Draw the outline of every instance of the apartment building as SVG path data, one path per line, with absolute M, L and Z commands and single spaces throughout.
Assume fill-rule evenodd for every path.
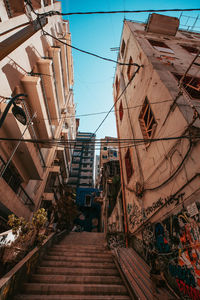
M 118 160 L 118 142 L 117 138 L 105 136 L 105 138 L 101 139 L 100 142 L 100 170 L 103 166 L 103 164 L 109 161 L 114 160 Z
M 76 141 L 74 147 L 72 162 L 69 181 L 68 182 L 69 185 L 75 188 L 93 188 L 94 186 L 94 165 L 95 143 L 95 136 L 93 133 L 83 132 L 78 132 L 76 137 Z
M 123 28 L 118 61 L 129 65 L 117 65 L 114 86 L 114 97 L 118 139 L 125 139 L 130 142 L 125 144 L 119 150 L 121 173 L 125 228 L 130 243 L 150 265 L 152 249 L 163 263 L 166 278 L 176 292 L 181 294 L 181 297 L 196 295 L 199 297 L 199 274 L 200 258 L 199 253 L 200 230 L 199 226 L 200 216 L 200 194 L 199 190 L 200 170 L 199 152 L 200 148 L 199 138 L 200 130 L 200 109 L 199 105 L 200 97 L 200 60 L 199 56 L 200 42 L 200 33 L 184 31 L 179 28 L 179 19 L 162 15 L 151 14 L 146 24 L 125 20 Z M 181 276 L 181 272 L 185 272 L 186 276 Z
M 48 16 L 46 13 L 52 10 L 61 11 L 61 3 L 53 0 L 45 0 L 39 1 L 33 0 L 29 1 L 30 5 L 25 1 L 0 0 L 0 29 L 1 33 L 0 40 L 0 66 L 1 70 L 0 79 L 1 83 L 0 94 L 0 106 L 1 116 L 10 103 L 10 108 L 0 129 L 1 140 L 0 147 L 0 215 L 2 231 L 5 228 L 7 217 L 11 213 L 29 219 L 34 211 L 41 206 L 46 207 L 55 201 L 57 186 L 66 184 L 68 180 L 72 154 L 69 143 L 71 139 L 75 139 L 76 131 L 75 108 L 73 98 L 73 63 L 71 51 L 64 43 L 71 44 L 71 35 L 69 29 L 69 21 L 63 20 L 60 15 Z M 13 114 L 17 106 L 17 111 L 23 111 L 26 119 L 23 124 L 18 121 Z M 36 18 L 35 12 L 42 13 L 42 17 Z

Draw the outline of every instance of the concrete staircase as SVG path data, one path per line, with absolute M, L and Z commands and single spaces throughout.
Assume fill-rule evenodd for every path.
M 29 283 L 25 283 L 21 291 L 21 294 L 15 296 L 14 300 L 60 300 L 64 299 L 69 300 L 83 300 L 81 299 L 90 300 L 130 300 L 130 298 L 112 258 L 111 252 L 105 249 L 105 243 L 104 234 L 100 233 L 94 233 L 82 232 L 80 233 L 72 232 L 61 241 L 60 244 L 53 246 L 46 255 L 40 265 L 37 269 L 35 274 L 33 274 Z

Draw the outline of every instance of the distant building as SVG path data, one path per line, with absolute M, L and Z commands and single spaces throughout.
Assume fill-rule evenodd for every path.
M 93 188 L 94 186 L 94 164 L 95 142 L 95 136 L 93 133 L 83 132 L 78 132 L 77 134 L 76 141 L 74 147 L 72 162 L 69 181 L 68 182 L 69 185 L 75 188 Z
M 123 200 L 125 204 L 124 209 L 125 229 L 131 245 L 150 263 L 152 250 L 159 255 L 159 261 L 164 253 L 166 259 L 162 262 L 170 267 L 166 269 L 168 281 L 174 289 L 182 292 L 181 299 L 190 296 L 190 292 L 186 291 L 185 286 L 199 295 L 199 271 L 200 233 L 199 229 L 200 215 L 200 194 L 199 189 L 200 171 L 200 162 L 199 158 L 200 148 L 200 110 L 199 106 L 200 96 L 200 60 L 199 56 L 200 44 L 200 33 L 194 32 L 189 32 L 179 29 L 179 19 L 163 15 L 151 14 L 146 24 L 125 20 L 122 35 L 118 59 L 120 63 L 129 63 L 128 67 L 117 64 L 114 86 L 114 98 L 118 138 L 125 143 L 119 148 Z M 177 269 L 191 274 L 194 285 L 176 275 Z
M 94 183 L 95 181 L 95 186 L 97 186 L 98 179 L 100 174 L 100 155 L 96 155 L 95 160 L 95 178 Z
M 19 94 L 26 94 L 28 97 L 20 97 L 15 103 L 24 110 L 27 121 L 25 127 L 13 116 L 11 107 L 0 129 L 0 137 L 8 139 L 0 143 L 0 231 L 5 231 L 8 214 L 13 214 L 29 219 L 34 211 L 41 206 L 47 207 L 55 201 L 57 186 L 67 183 L 72 156 L 69 140 L 76 138 L 76 131 L 75 108 L 73 98 L 73 62 L 70 48 L 48 35 L 52 35 L 69 44 L 71 40 L 68 21 L 64 21 L 60 15 L 41 18 L 39 23 L 30 6 L 22 1 L 6 1 L 0 0 L 0 30 L 1 34 L 0 39 L 1 51 L 0 55 L 1 69 L 0 79 L 1 83 L 0 102 L 1 117 L 9 99 Z M 31 5 L 35 11 L 44 13 L 50 10 L 61 11 L 61 3 L 53 0 L 39 1 L 33 0 Z M 41 143 L 35 143 L 25 142 L 30 139 L 42 141 Z M 62 141 L 62 145 L 55 142 L 57 139 Z M 10 139 L 21 139 L 19 143 Z M 41 27 L 48 33 L 43 34 Z
M 105 138 L 101 139 L 100 154 L 100 168 L 102 168 L 104 163 L 105 163 L 112 160 L 118 160 L 118 139 L 113 137 L 108 137 L 106 136 Z
M 77 224 L 82 226 L 85 232 L 86 231 L 100 231 L 101 210 L 101 205 L 97 202 L 95 200 L 100 194 L 99 190 L 94 188 L 77 188 L 76 193 L 76 203 L 79 209 L 82 213 L 81 217 L 77 218 L 75 222 Z

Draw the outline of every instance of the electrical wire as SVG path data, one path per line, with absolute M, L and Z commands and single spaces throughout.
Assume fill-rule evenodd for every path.
M 115 60 L 101 56 L 97 54 L 87 51 L 71 45 L 72 44 L 69 44 L 49 33 L 42 28 L 41 28 L 44 35 L 47 35 L 58 41 L 63 44 L 67 46 L 72 48 L 73 49 L 85 54 L 87 54 L 98 58 L 103 60 L 115 63 L 119 65 L 127 65 L 125 66 L 133 65 L 137 67 L 138 67 L 140 66 L 136 63 L 131 63 L 133 64 L 119 62 Z
M 123 90 L 112 106 L 111 108 L 106 115 L 97 128 L 94 132 L 94 136 L 96 133 L 100 128 L 103 124 L 107 118 L 108 116 L 111 112 L 116 104 L 120 99 L 121 97 L 124 93 L 134 78 L 139 71 L 142 66 L 138 66 L 136 71 L 134 73 L 131 78 L 127 84 L 124 88 Z
M 146 191 L 152 191 L 157 189 L 161 187 L 170 181 L 177 173 L 181 168 L 183 165 L 183 164 L 188 156 L 192 148 L 192 144 L 193 145 L 191 141 L 190 140 L 190 145 L 187 152 L 184 157 L 181 163 L 180 164 L 171 176 L 166 180 L 159 185 L 155 187 L 151 188 L 149 188 L 143 189 Z
M 104 111 L 100 112 L 97 112 L 85 114 L 76 115 L 72 115 L 64 117 L 58 118 L 51 118 L 51 120 L 65 120 L 70 119 L 74 117 L 78 118 L 81 117 L 85 117 L 99 115 L 106 114 L 110 111 Z M 150 103 L 151 105 L 165 103 L 174 101 L 172 100 L 162 100 L 164 101 L 152 102 Z M 124 106 L 123 110 L 126 110 L 135 109 L 143 106 L 143 104 L 140 105 L 132 106 L 125 108 Z M 48 120 L 48 118 L 43 118 L 37 117 L 38 120 Z M 6 100 L 12 99 L 9 97 L 5 97 Z M 115 110 L 111 110 L 111 112 L 115 113 Z M 116 112 L 120 111 L 116 109 Z M 3 96 L 0 96 L 0 98 L 2 97 L 3 99 Z M 6 117 L 9 118 L 9 116 Z
M 133 64 L 119 62 L 116 60 L 115 60 L 101 56 L 97 54 L 84 50 L 67 43 L 51 34 L 44 30 L 40 20 L 40 17 L 49 16 L 53 15 L 51 12 L 55 12 L 55 15 L 60 14 L 58 15 L 62 15 L 63 14 L 57 11 L 46 12 L 44 13 L 38 13 L 34 10 L 32 5 L 29 0 L 26 0 L 26 2 L 31 8 L 31 9 L 37 16 L 38 24 L 39 22 L 42 31 L 44 35 L 47 35 L 63 44 L 64 44 L 69 47 L 82 53 L 90 55 L 106 61 L 112 62 L 121 65 L 127 65 L 125 66 L 133 65 L 137 67 L 139 67 L 140 66 L 136 63 L 131 63 Z M 48 14 L 50 13 L 50 15 Z
M 66 16 L 79 15 L 83 15 L 102 14 L 116 14 L 121 13 L 119 14 L 132 13 L 147 13 L 166 12 L 175 12 L 194 11 L 200 11 L 200 8 L 190 8 L 186 9 L 157 9 L 139 10 L 130 10 L 106 11 L 94 11 L 80 12 L 62 13 L 58 11 L 53 10 L 43 13 L 38 13 L 34 11 L 35 13 L 36 14 L 42 16 L 52 16 L 57 15 Z M 30 5 L 30 1 L 28 0 L 26 0 L 24 1 Z
M 50 144 L 55 145 L 53 144 L 60 145 L 75 145 L 76 143 L 80 143 L 86 145 L 91 145 L 95 143 L 100 145 L 101 143 L 110 144 L 118 143 L 120 140 L 120 143 L 127 143 L 129 142 L 135 145 L 135 144 L 140 143 L 155 142 L 160 141 L 179 140 L 186 139 L 190 140 L 191 139 L 191 135 L 182 135 L 184 136 L 168 137 L 162 138 L 142 139 L 121 139 L 115 138 L 115 140 L 111 141 L 102 141 L 102 139 L 99 139 L 92 141 L 91 138 L 85 140 L 81 139 L 80 141 L 78 136 L 77 138 L 79 139 L 71 140 L 55 139 L 26 139 L 10 138 L 6 138 L 0 137 L 0 141 L 10 141 L 14 142 L 18 141 L 25 142 L 43 144 Z M 195 138 L 199 138 L 200 140 L 200 135 L 195 135 Z

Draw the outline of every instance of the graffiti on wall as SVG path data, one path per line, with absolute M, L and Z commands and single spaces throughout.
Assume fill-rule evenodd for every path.
M 156 254 L 160 264 L 160 270 L 164 273 L 166 278 L 170 278 L 173 287 L 183 295 L 195 300 L 200 299 L 200 201 L 196 201 L 182 209 L 176 214 L 173 214 L 161 222 L 153 223 L 155 224 L 148 223 L 145 227 L 142 233 L 143 253 L 141 253 L 151 266 L 152 253 Z
M 128 203 L 127 208 L 128 218 L 130 230 L 131 229 L 133 230 L 134 228 L 142 223 L 143 219 L 145 219 L 149 217 L 160 208 L 164 206 L 167 207 L 173 204 L 176 206 L 183 201 L 183 197 L 185 194 L 186 193 L 181 193 L 177 195 L 171 195 L 167 197 L 163 198 L 161 197 L 152 203 L 152 205 L 147 207 L 147 208 L 142 210 L 141 207 L 140 207 L 135 203 L 132 204 Z

